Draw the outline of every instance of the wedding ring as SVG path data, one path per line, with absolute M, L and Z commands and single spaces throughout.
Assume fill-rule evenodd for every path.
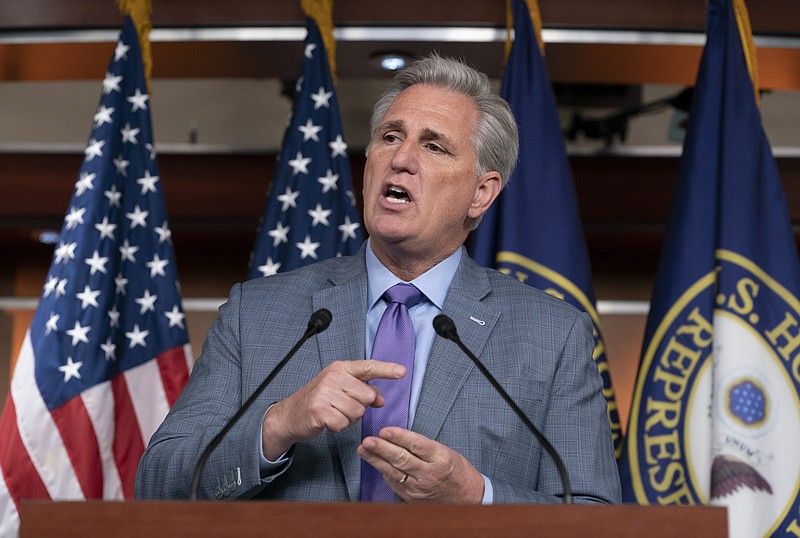
M 405 484 L 409 477 L 410 476 L 406 473 L 405 472 L 403 476 L 399 481 L 398 479 L 398 483 L 403 484 Z

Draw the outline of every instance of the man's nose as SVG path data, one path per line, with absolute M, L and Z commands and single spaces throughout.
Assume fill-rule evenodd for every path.
M 391 164 L 392 168 L 396 171 L 405 172 L 412 174 L 416 174 L 418 170 L 419 156 L 419 147 L 412 141 L 407 139 L 396 147 L 392 155 Z

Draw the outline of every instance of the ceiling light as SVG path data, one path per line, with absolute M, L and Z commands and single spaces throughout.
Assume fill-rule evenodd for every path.
M 412 58 L 410 54 L 399 52 L 379 52 L 371 55 L 370 59 L 372 64 L 386 71 L 396 71 L 404 68 L 411 62 Z

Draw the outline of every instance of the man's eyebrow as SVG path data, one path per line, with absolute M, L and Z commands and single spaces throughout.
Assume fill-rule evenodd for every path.
M 391 120 L 385 122 L 380 125 L 380 130 L 384 131 L 399 130 L 404 130 L 405 125 L 402 119 L 395 120 Z
M 422 135 L 422 139 L 425 140 L 443 142 L 447 144 L 452 142 L 451 139 L 444 134 L 440 132 L 433 130 L 429 128 L 424 128 Z

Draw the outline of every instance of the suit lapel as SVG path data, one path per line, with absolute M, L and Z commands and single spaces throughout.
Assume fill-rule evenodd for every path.
M 367 294 L 365 262 L 362 248 L 359 254 L 349 259 L 330 277 L 332 286 L 316 292 L 313 297 L 314 309 L 327 308 L 332 312 L 331 327 L 317 337 L 320 360 L 320 368 L 324 368 L 336 360 L 346 360 L 363 359 L 365 354 L 365 325 Z M 336 447 L 330 448 L 337 451 L 342 467 L 343 475 L 347 481 L 347 488 L 351 500 L 359 500 L 360 460 L 355 453 L 361 439 L 360 422 L 356 425 L 336 434 L 332 434 L 331 438 L 336 440 Z
M 475 368 L 473 363 L 455 344 L 440 337 L 436 337 L 432 347 L 412 429 L 425 436 L 434 439 L 438 436 L 447 416 L 471 371 Z M 491 290 L 485 271 L 472 260 L 465 253 L 448 292 L 442 312 L 452 318 L 464 344 L 478 356 L 483 350 L 494 327 L 500 316 L 499 311 L 484 304 L 482 300 Z

